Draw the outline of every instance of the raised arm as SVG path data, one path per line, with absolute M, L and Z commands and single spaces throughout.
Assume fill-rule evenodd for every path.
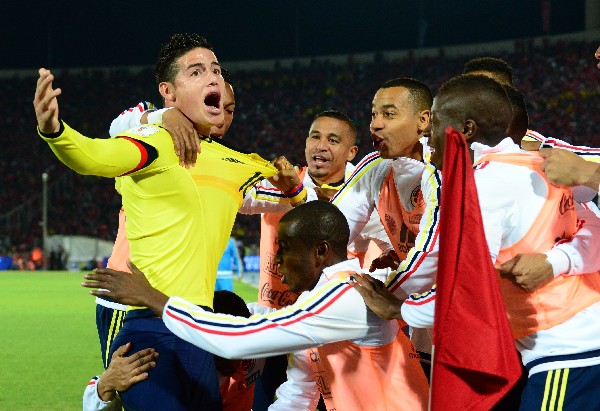
M 44 68 L 40 68 L 38 80 L 33 103 L 36 115 L 38 128 L 40 132 L 49 134 L 58 132 L 60 128 L 59 115 L 59 109 L 57 97 L 62 93 L 60 88 L 54 89 L 53 86 L 54 77 L 50 71 Z

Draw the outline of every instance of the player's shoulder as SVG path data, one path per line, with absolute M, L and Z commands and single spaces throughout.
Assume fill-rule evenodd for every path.
M 120 133 L 115 137 L 128 137 L 136 139 L 145 140 L 150 140 L 163 139 L 166 137 L 170 139 L 168 132 L 163 128 L 159 126 L 155 125 L 140 125 Z
M 368 154 L 359 161 L 350 176 L 349 179 L 355 180 L 361 178 L 370 178 L 366 176 L 386 175 L 391 170 L 392 164 L 392 159 L 384 159 L 380 157 L 378 152 L 373 152 Z

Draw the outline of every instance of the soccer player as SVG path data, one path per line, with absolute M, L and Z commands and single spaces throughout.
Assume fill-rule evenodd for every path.
M 410 410 L 427 408 L 427 381 L 410 342 L 396 321 L 383 321 L 367 310 L 363 300 L 350 284 L 350 273 L 361 269 L 357 260 L 346 260 L 349 229 L 345 217 L 335 206 L 325 201 L 313 201 L 299 206 L 285 214 L 279 222 L 276 261 L 285 281 L 292 290 L 301 294 L 296 302 L 288 307 L 265 314 L 256 314 L 248 318 L 225 316 L 209 312 L 179 297 L 168 297 L 150 286 L 143 274 L 132 265 L 132 275 L 107 269 L 99 269 L 85 276 L 84 287 L 106 289 L 111 291 L 91 291 L 96 295 L 109 295 L 122 303 L 148 305 L 180 337 L 227 358 L 261 357 L 296 351 L 288 372 L 288 380 L 277 392 L 277 401 L 271 406 L 271 410 L 314 409 L 320 389 L 328 409 L 338 409 L 347 411 L 373 409 Z
M 503 137 L 511 115 L 510 103 L 499 84 L 482 76 L 460 76 L 450 80 L 441 87 L 432 107 L 432 142 L 435 150 L 432 159 L 438 167 L 449 166 L 443 164 L 444 131 L 447 125 L 461 131 L 470 143 L 476 167 L 475 175 L 486 238 L 492 259 L 498 266 L 521 253 L 533 253 L 545 273 L 550 272 L 550 281 L 540 288 L 529 288 L 518 278 L 499 278 L 500 286 L 514 337 L 529 376 L 521 402 L 521 410 L 538 410 L 552 398 L 561 409 L 594 409 L 599 407 L 597 398 L 591 395 L 598 377 L 600 358 L 600 324 L 597 320 L 600 309 L 600 256 L 594 237 L 598 235 L 599 224 L 593 213 L 574 202 L 570 190 L 551 185 L 546 181 L 540 168 L 542 160 L 537 154 L 523 151 L 508 138 Z M 427 296 L 414 296 L 402 305 L 389 295 L 385 298 L 387 307 L 384 316 L 424 324 L 429 315 L 429 327 L 433 325 L 434 289 Z M 376 296 L 386 293 L 385 289 L 370 286 L 367 278 L 365 290 L 359 290 L 368 301 L 369 306 L 376 311 L 384 306 Z M 578 222 L 575 208 L 580 217 L 586 219 Z M 565 239 L 556 245 L 556 238 Z M 377 302 L 371 303 L 372 296 Z
M 170 136 L 164 129 L 149 125 L 124 133 L 115 139 L 103 140 L 85 138 L 59 119 L 57 98 L 61 91 L 52 87 L 53 75 L 47 70 L 41 68 L 34 102 L 40 135 L 46 140 L 59 159 L 79 173 L 111 177 L 121 176 L 121 192 L 127 216 L 126 229 L 131 251 L 131 259 L 145 269 L 150 282 L 169 295 L 184 295 L 199 306 L 211 307 L 218 261 L 223 252 L 238 209 L 245 194 L 256 182 L 276 174 L 276 168 L 258 156 L 241 153 L 209 137 L 199 139 L 202 148 L 197 165 L 188 169 L 181 167 Z M 153 377 L 137 384 L 123 394 L 122 398 L 126 408 L 146 408 L 159 404 L 166 409 L 222 409 L 213 358 L 209 353 L 174 338 L 151 311 L 133 308 L 126 315 L 124 325 L 114 342 L 113 348 L 131 341 L 137 349 L 152 347 L 161 353 L 161 360 L 153 371 Z M 167 104 L 178 108 L 193 122 L 196 132 L 207 137 L 212 126 L 221 124 L 223 117 L 221 97 L 223 86 L 219 63 L 206 40 L 198 35 L 174 35 L 162 49 L 156 66 L 159 91 Z
M 320 198 L 326 198 L 338 190 L 350 175 L 355 168 L 350 162 L 356 154 L 356 129 L 351 119 L 341 112 L 333 110 L 326 110 L 316 115 L 309 130 L 305 146 L 305 156 L 308 166 L 295 170 L 285 157 L 277 158 L 276 163 L 288 168 L 286 172 L 288 189 L 283 191 L 267 180 L 262 181 L 249 191 L 240 210 L 244 214 L 261 214 L 260 269 L 258 302 L 263 306 L 274 308 L 282 308 L 295 302 L 297 295 L 281 282 L 281 277 L 273 261 L 277 248 L 276 240 L 277 224 L 282 215 L 298 204 Z M 256 390 L 254 409 L 259 411 L 267 409 L 272 402 L 276 388 L 284 381 L 287 357 L 269 358 Z M 123 112 L 111 125 L 112 132 L 117 132 L 126 127 L 134 127 L 145 121 L 144 116 L 150 121 L 161 122 L 160 115 L 170 114 L 178 110 L 161 111 L 157 113 L 143 114 L 139 111 L 130 109 Z M 365 230 L 363 237 L 358 238 L 349 245 L 349 252 L 364 254 L 369 247 L 371 237 L 375 237 L 378 244 L 382 244 L 388 241 L 378 220 L 373 219 Z M 187 129 L 189 121 L 179 117 L 182 125 L 171 128 Z M 377 245 L 371 245 L 371 249 L 379 250 Z
M 362 232 L 369 219 L 375 217 L 380 220 L 391 243 L 385 253 L 373 261 L 372 268 L 390 267 L 396 269 L 389 280 L 390 287 L 402 300 L 412 293 L 426 291 L 434 284 L 436 256 L 431 237 L 419 237 L 418 232 L 434 232 L 438 222 L 437 193 L 439 186 L 439 178 L 431 167 L 426 171 L 420 139 L 429 126 L 430 109 L 433 97 L 428 87 L 420 81 L 410 78 L 397 78 L 384 83 L 375 94 L 372 104 L 372 118 L 370 128 L 374 146 L 377 151 L 368 155 L 359 162 L 351 178 L 333 198 L 332 202 L 344 213 L 350 225 L 351 241 Z M 411 336 L 420 354 L 427 375 L 430 361 L 431 343 L 428 334 L 418 331 Z M 426 213 L 426 202 L 431 205 Z M 430 253 L 430 258 L 424 259 Z
M 124 111 L 111 123 L 110 130 L 111 137 L 116 137 L 119 133 L 148 123 L 149 115 L 151 123 L 160 122 L 171 135 L 182 166 L 192 166 L 196 163 L 198 135 L 192 123 L 178 110 L 171 106 L 161 110 L 154 110 L 154 104 L 144 101 L 134 107 Z M 104 367 L 108 366 L 109 359 L 108 352 L 115 337 L 122 326 L 127 307 L 104 298 L 96 297 L 96 323 L 101 349 L 101 355 Z M 119 220 L 117 236 L 107 266 L 112 269 L 124 271 L 128 270 L 126 263 L 130 256 L 129 243 L 126 236 L 125 223 L 126 215 L 122 206 L 119 212 Z M 210 130 L 210 136 L 222 138 L 231 125 L 235 108 L 235 98 L 231 76 L 226 70 L 222 68 L 222 75 L 225 82 L 225 91 L 222 97 L 224 118 L 220 125 L 212 126 Z M 121 180 L 118 176 L 115 180 L 115 188 L 120 194 L 120 184 Z M 181 121 L 182 117 L 187 120 Z

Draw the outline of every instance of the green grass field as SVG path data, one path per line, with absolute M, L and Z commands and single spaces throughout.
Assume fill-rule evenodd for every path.
M 95 298 L 79 285 L 84 273 L 56 272 L 28 272 L 0 271 L 0 299 L 2 306 L 0 316 L 0 410 L 80 410 L 83 390 L 90 378 L 103 371 L 95 323 Z M 257 289 L 235 280 L 234 291 L 247 301 L 256 301 Z

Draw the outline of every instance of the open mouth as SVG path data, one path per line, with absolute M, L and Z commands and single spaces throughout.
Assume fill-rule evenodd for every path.
M 316 155 L 315 154 L 312 158 L 312 159 L 315 164 L 324 164 L 329 161 L 328 159 L 322 156 Z
M 211 92 L 207 94 L 204 100 L 204 104 L 210 108 L 220 110 L 220 97 L 221 99 L 220 93 L 216 92 Z
M 373 146 L 376 150 L 380 150 L 382 146 L 383 140 L 375 136 L 372 136 Z

